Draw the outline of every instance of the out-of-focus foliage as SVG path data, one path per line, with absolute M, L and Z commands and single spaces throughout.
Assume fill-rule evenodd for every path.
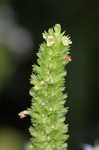
M 7 128 L 0 128 L 0 150 L 24 150 L 24 139 L 22 133 L 15 129 Z
M 33 43 L 32 38 L 30 32 L 19 25 L 17 24 L 16 17 L 15 13 L 13 9 L 10 5 L 5 4 L 1 4 L 3 5 L 0 5 L 0 89 L 1 91 L 5 84 L 6 83 L 12 78 L 10 78 L 14 71 L 16 70 L 17 64 L 19 60 L 19 59 L 21 55 L 21 60 L 24 59 L 24 55 L 25 55 L 32 49 Z
M 6 85 L 7 80 L 10 78 L 13 71 L 13 65 L 11 61 L 11 59 L 12 61 L 11 56 L 6 46 L 2 44 L 0 44 L 0 91 L 4 86 L 5 83 Z

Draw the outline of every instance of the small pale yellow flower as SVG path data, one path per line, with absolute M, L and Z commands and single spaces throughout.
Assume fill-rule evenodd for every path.
M 48 36 L 47 39 L 47 46 L 52 46 L 53 45 L 55 41 L 53 36 Z
M 62 41 L 62 42 L 64 46 L 69 46 L 67 45 L 72 44 L 72 42 L 69 37 L 65 36 L 63 36 Z
M 51 127 L 53 130 L 55 128 L 53 124 Z
M 41 81 L 40 84 L 43 85 L 44 83 L 44 81 Z
M 50 108 L 49 107 L 49 111 L 52 111 L 54 109 Z
M 34 87 L 34 90 L 38 90 L 39 88 L 36 84 Z

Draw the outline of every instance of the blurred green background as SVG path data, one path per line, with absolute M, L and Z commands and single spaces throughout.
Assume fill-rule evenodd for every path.
M 99 54 L 99 1 L 97 0 L 92 1 L 88 0 L 33 0 L 20 0 L 22 1 L 14 0 L 0 0 L 0 150 L 24 150 L 24 144 L 29 141 L 28 127 L 30 126 L 30 118 L 26 118 L 21 120 L 19 119 L 17 114 L 21 111 L 25 109 L 30 106 L 31 100 L 29 93 L 30 86 L 29 81 L 32 67 L 31 69 L 32 64 L 36 62 L 36 53 L 42 40 L 42 32 L 57 23 L 62 24 L 62 29 L 67 31 L 67 33 L 71 35 L 71 38 L 73 42 L 71 49 L 72 62 L 68 66 L 68 73 L 67 82 L 68 86 L 67 91 L 69 96 L 68 101 L 68 106 L 70 106 L 70 110 L 68 114 L 69 129 L 70 137 L 68 142 L 69 144 L 69 150 L 83 150 L 83 144 L 93 144 L 95 140 L 99 139 L 99 76 L 99 70 L 98 66 Z

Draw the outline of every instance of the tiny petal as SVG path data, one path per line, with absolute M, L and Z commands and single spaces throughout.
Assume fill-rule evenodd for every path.
M 69 37 L 65 36 L 63 36 L 62 41 L 62 42 L 64 46 L 69 46 L 67 45 L 72 44 L 72 42 Z
M 28 112 L 25 110 L 21 112 L 17 115 L 21 118 L 27 117 L 25 116 L 28 115 Z
M 43 33 L 43 38 L 46 39 L 45 33 L 44 35 Z
M 54 42 L 54 37 L 52 36 L 48 36 L 47 39 L 47 46 L 52 46 L 53 45 L 55 41 Z
M 67 61 L 71 62 L 72 60 L 70 56 L 66 56 L 64 57 Z
M 46 105 L 43 103 L 40 105 L 43 107 Z

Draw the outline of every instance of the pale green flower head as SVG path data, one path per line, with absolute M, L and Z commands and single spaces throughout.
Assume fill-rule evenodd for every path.
M 57 42 L 58 43 L 62 43 L 64 47 L 65 46 L 68 46 L 73 43 L 71 42 L 73 41 L 71 41 L 69 36 L 67 35 L 65 35 L 64 31 L 62 34 L 61 32 L 61 28 L 60 24 L 56 24 L 54 27 L 49 29 L 47 33 L 46 30 L 43 34 L 43 38 L 44 38 L 48 47 L 52 46 Z

